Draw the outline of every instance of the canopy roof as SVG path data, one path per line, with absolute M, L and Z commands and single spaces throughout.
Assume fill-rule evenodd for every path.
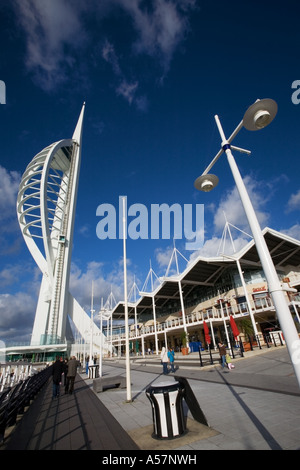
M 252 240 L 242 249 L 229 257 L 225 255 L 212 258 L 208 258 L 199 256 L 192 262 L 187 267 L 181 274 L 174 276 L 163 278 L 161 284 L 152 292 L 140 292 L 140 298 L 134 303 L 128 303 L 128 317 L 134 317 L 136 309 L 137 315 L 146 314 L 152 314 L 154 302 L 156 310 L 161 309 L 167 302 L 180 300 L 179 289 L 179 282 L 181 283 L 183 299 L 184 301 L 187 297 L 196 286 L 214 286 L 224 271 L 229 266 L 235 266 L 236 259 L 240 261 L 241 265 L 257 267 L 261 267 L 261 265 L 254 241 Z M 289 265 L 295 268 L 300 267 L 300 241 L 266 227 L 263 231 L 264 237 L 276 268 L 279 269 Z M 124 301 L 118 303 L 112 311 L 114 320 L 124 318 L 125 313 L 124 306 Z

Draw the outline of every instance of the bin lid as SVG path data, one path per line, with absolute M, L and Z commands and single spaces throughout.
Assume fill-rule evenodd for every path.
M 167 381 L 162 381 L 164 382 L 160 382 L 154 383 L 153 382 L 152 387 L 166 387 L 171 386 L 171 387 L 179 383 L 176 381 L 171 381 L 173 382 Z
M 181 384 L 178 382 L 177 381 L 173 382 L 169 382 L 165 381 L 166 382 L 160 382 L 154 383 L 149 387 L 147 388 L 146 392 L 149 393 L 163 393 L 165 392 L 178 390 L 183 388 Z

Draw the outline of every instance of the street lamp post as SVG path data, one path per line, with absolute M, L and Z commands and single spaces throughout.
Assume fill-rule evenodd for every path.
M 249 130 L 258 130 L 267 126 L 274 118 L 277 112 L 277 104 L 272 100 L 267 99 L 263 100 L 257 100 L 246 112 L 243 119 L 229 138 L 226 138 L 218 116 L 214 116 L 222 140 L 221 149 L 201 176 L 196 180 L 194 184 L 197 189 L 206 192 L 212 190 L 218 183 L 218 179 L 215 175 L 207 174 L 223 153 L 225 153 L 237 187 L 248 221 L 252 232 L 256 247 L 268 284 L 269 289 L 277 315 L 286 343 L 287 347 L 294 369 L 297 381 L 300 387 L 300 342 L 298 334 L 288 306 L 285 298 L 283 289 L 280 282 L 272 259 L 262 232 L 249 196 L 231 150 L 237 150 L 244 153 L 250 153 L 249 151 L 232 146 L 231 142 L 240 130 L 244 127 Z

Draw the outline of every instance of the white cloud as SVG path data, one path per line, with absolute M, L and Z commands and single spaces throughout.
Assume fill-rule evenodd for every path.
M 0 339 L 6 342 L 12 341 L 15 344 L 21 341 L 26 342 L 30 341 L 30 335 L 32 330 L 36 309 L 41 279 L 41 274 L 38 268 L 34 267 L 29 262 L 27 266 L 21 265 L 7 266 L 0 271 L 0 287 L 2 291 L 16 284 L 20 287 L 20 291 L 16 293 L 10 293 L 0 294 Z M 111 269 L 110 273 L 104 273 L 104 267 L 103 263 L 92 261 L 87 264 L 84 269 L 80 269 L 74 262 L 71 266 L 70 283 L 70 291 L 85 311 L 90 314 L 92 295 L 92 284 L 93 284 L 95 320 L 100 309 L 102 300 L 104 305 L 112 292 L 114 298 L 117 302 L 124 299 L 124 286 L 123 267 L 122 260 Z M 130 290 L 134 280 L 134 275 L 128 268 L 128 290 Z M 130 267 L 130 259 L 128 264 Z
M 12 266 L 5 266 L 0 272 L 0 287 L 2 290 L 8 286 L 12 286 L 20 276 L 20 274 L 24 272 L 24 266 L 22 265 L 16 265 Z
M 17 220 L 16 203 L 18 190 L 21 177 L 19 173 L 15 171 L 9 171 L 0 165 L 0 255 L 4 253 L 7 255 L 14 252 L 18 251 L 22 242 Z
M 195 8 L 196 1 L 192 0 L 175 0 L 171 2 L 164 0 L 155 0 L 142 9 L 140 0 L 116 0 L 131 16 L 135 28 L 138 33 L 138 36 L 133 46 L 135 51 L 140 54 L 145 53 L 148 55 L 159 58 L 164 70 L 167 71 L 174 53 L 179 44 L 183 41 L 188 30 L 188 19 L 187 15 L 189 11 Z
M 236 186 L 232 190 L 228 191 L 224 198 L 221 202 L 215 213 L 214 222 L 216 232 L 219 232 L 224 229 L 226 218 L 230 224 L 237 226 L 240 230 L 244 230 L 249 233 L 249 227 L 245 212 L 238 192 Z M 266 201 L 260 190 L 261 188 L 261 183 L 249 176 L 245 176 L 244 181 L 245 185 L 259 222 L 263 229 L 267 224 L 268 226 L 269 216 L 268 212 L 261 210 Z
M 223 253 L 229 255 L 242 249 L 251 239 L 251 230 L 237 189 L 235 186 L 228 191 L 220 202 L 218 206 L 212 205 L 209 209 L 214 213 L 213 222 L 214 226 L 213 230 L 215 235 L 204 243 L 203 247 L 190 255 L 190 261 L 193 261 L 197 256 L 210 257 L 214 257 Z M 261 228 L 268 226 L 270 215 L 264 208 L 272 194 L 273 182 L 268 182 L 268 197 L 263 196 L 263 188 L 267 183 L 256 181 L 252 176 L 245 176 L 244 181 L 249 196 Z M 233 242 L 231 240 L 229 232 L 224 229 L 229 226 Z
M 19 172 L 13 171 L 9 171 L 0 165 L 0 220 L 1 224 L 6 219 L 11 219 L 12 215 L 13 210 L 15 215 L 16 212 L 16 202 L 19 185 L 21 176 L 20 176 Z
M 187 266 L 187 260 L 185 256 L 178 249 L 173 246 L 168 246 L 165 248 L 157 248 L 155 251 L 155 255 L 158 266 L 160 270 L 164 270 L 163 275 L 167 275 L 170 276 L 175 275 L 184 271 Z
M 287 212 L 295 211 L 300 210 L 300 188 L 296 193 L 292 194 L 289 199 L 287 208 Z
M 19 341 L 29 341 L 36 307 L 36 295 L 38 291 L 39 282 L 36 277 L 36 269 L 33 270 L 32 263 L 23 263 L 21 264 L 17 263 L 13 265 L 2 265 L 0 273 L 0 287 L 1 291 L 0 300 L 0 335 L 1 339 Z M 23 242 L 17 219 L 16 206 L 17 195 L 21 176 L 19 172 L 13 171 L 9 171 L 0 165 L 0 255 L 9 255 L 20 251 Z M 13 290 L 16 285 L 21 286 L 20 291 L 16 293 L 7 293 L 8 290 Z
M 203 246 L 200 250 L 195 251 L 190 257 L 190 262 L 194 261 L 198 256 L 207 258 L 219 256 L 223 254 L 228 255 L 232 255 L 242 249 L 251 239 L 244 236 L 240 234 L 239 236 L 233 236 L 233 244 L 229 237 L 224 240 L 224 239 L 220 237 L 213 237 L 205 242 Z
M 229 255 L 239 251 L 252 239 L 251 232 L 245 212 L 237 189 L 234 187 L 224 195 L 218 206 L 214 204 L 205 207 L 214 214 L 213 219 L 213 235 L 209 240 L 205 240 L 202 248 L 188 255 L 190 263 L 199 256 L 206 257 L 215 257 L 223 253 Z M 264 206 L 268 201 L 272 190 L 273 182 L 268 183 L 268 197 L 263 196 L 263 188 L 267 183 L 256 181 L 252 176 L 247 176 L 243 179 L 259 222 L 262 228 L 268 225 L 270 214 L 264 210 Z M 171 257 L 172 251 L 172 247 L 165 249 L 156 249 L 156 259 L 160 268 L 167 267 Z M 229 225 L 232 241 L 231 240 L 228 230 L 225 232 L 226 223 L 230 224 Z M 295 225 L 293 232 L 298 231 Z M 180 272 L 184 271 L 181 266 Z
M 115 51 L 114 45 L 111 43 L 106 39 L 103 46 L 102 51 L 102 55 L 103 59 L 111 65 L 114 72 L 117 76 L 123 76 L 123 74 L 121 68 L 119 64 L 119 60 Z
M 173 247 L 167 247 L 166 249 L 158 248 L 155 251 L 156 260 L 158 264 L 159 268 L 163 268 L 163 269 L 167 268 L 171 258 L 173 250 Z
M 140 79 L 130 77 L 125 71 L 125 67 L 133 71 L 132 61 L 140 55 L 146 55 L 158 61 L 165 75 L 168 70 L 173 56 L 176 50 L 183 41 L 189 28 L 188 16 L 196 6 L 196 0 L 154 0 L 150 2 L 142 2 L 138 0 L 109 0 L 82 2 L 84 1 L 58 0 L 45 1 L 37 0 L 15 0 L 16 16 L 26 35 L 26 65 L 38 85 L 48 92 L 65 83 L 78 73 L 78 64 L 95 65 L 95 50 L 102 41 L 102 58 L 112 66 L 113 73 L 121 80 L 116 87 L 116 91 L 130 103 L 134 102 L 139 110 L 147 110 L 147 99 L 142 95 L 137 97 L 137 91 Z M 110 17 L 119 8 L 128 15 L 131 21 L 127 22 L 135 35 L 134 42 L 127 49 L 127 54 L 122 54 L 123 64 L 121 68 L 119 57 L 115 50 L 113 32 L 109 32 L 112 40 L 108 41 L 102 33 L 103 20 Z M 94 59 L 94 64 L 87 63 Z
M 136 92 L 138 87 L 138 82 L 131 83 L 127 83 L 125 79 L 118 87 L 116 91 L 118 95 L 120 95 L 130 104 L 134 101 Z
M 85 225 L 80 226 L 78 230 L 79 233 L 84 237 L 89 237 L 90 233 L 90 226 L 89 224 L 85 224 Z
M 15 294 L 0 294 L 0 330 L 1 340 L 6 342 L 12 339 L 15 341 L 27 341 L 30 339 L 36 306 L 36 301 L 31 295 L 24 292 L 19 292 Z
M 132 81 L 128 81 L 126 77 L 121 68 L 114 46 L 106 39 L 104 45 L 102 49 L 102 56 L 105 61 L 110 64 L 115 75 L 118 79 L 118 83 L 115 88 L 116 94 L 123 97 L 130 105 L 134 103 L 137 109 L 141 111 L 146 111 L 148 108 L 148 101 L 146 97 L 138 95 L 139 83 L 137 80 Z
M 282 233 L 296 239 L 296 240 L 300 240 L 300 224 L 297 223 L 288 229 L 284 230 L 281 230 L 281 234 Z
M 36 82 L 45 90 L 49 91 L 59 84 L 65 82 L 71 69 L 74 69 L 75 51 L 85 43 L 86 36 L 82 27 L 80 19 L 83 3 L 81 2 L 71 3 L 67 0 L 53 0 L 49 1 L 31 0 L 16 0 L 17 15 L 18 19 L 26 34 L 26 43 L 27 47 L 26 66 L 34 75 Z
M 112 291 L 116 301 L 124 299 L 124 277 L 122 260 L 121 260 L 116 266 L 112 266 L 110 272 L 104 272 L 105 267 L 103 263 L 93 261 L 88 263 L 86 267 L 82 270 L 73 262 L 71 266 L 70 285 L 70 292 L 84 309 L 89 312 L 91 308 L 92 288 L 93 283 L 94 301 L 95 309 L 99 309 L 101 304 L 101 299 L 104 304 Z M 133 283 L 134 275 L 128 268 L 127 276 L 128 288 L 129 290 Z M 128 260 L 128 265 L 130 265 L 130 260 Z

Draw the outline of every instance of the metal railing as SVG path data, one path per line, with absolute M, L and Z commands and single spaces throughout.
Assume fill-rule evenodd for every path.
M 266 335 L 263 335 L 264 342 L 261 341 L 260 335 L 254 336 L 247 335 L 243 342 L 240 338 L 233 347 L 231 343 L 227 349 L 232 359 L 238 356 L 244 357 L 244 352 L 250 350 L 252 351 L 256 348 L 262 349 L 263 347 L 268 348 L 272 347 L 283 346 L 284 342 L 281 331 L 273 331 Z M 200 366 L 203 367 L 206 365 L 212 365 L 216 363 L 220 363 L 220 357 L 218 351 L 213 349 L 210 346 L 206 349 L 202 349 L 199 346 L 199 354 Z M 250 345 L 245 349 L 245 344 Z
M 2 392 L 5 387 L 11 387 L 16 384 L 32 375 L 34 372 L 31 364 L 17 363 L 9 364 L 0 364 L 0 392 Z
M 248 306 L 246 302 L 230 306 L 223 306 L 223 313 L 221 309 L 214 306 L 194 312 L 190 313 L 185 316 L 186 326 L 201 325 L 205 320 L 220 321 L 224 319 L 229 321 L 229 316 L 232 315 L 235 317 L 243 316 L 250 314 Z M 129 332 L 129 339 L 139 338 L 152 335 L 156 333 L 163 333 L 166 331 L 175 330 L 184 327 L 184 322 L 182 317 L 178 317 L 160 322 L 157 321 L 156 326 L 152 325 L 143 325 L 139 327 L 137 333 L 134 325 Z M 269 310 L 274 308 L 271 298 L 267 297 L 254 300 L 251 305 L 252 313 L 256 313 Z M 115 334 L 110 338 L 113 342 L 125 339 L 125 332 L 123 333 Z
M 0 443 L 4 441 L 5 431 L 9 426 L 16 424 L 18 415 L 22 415 L 27 407 L 35 397 L 51 376 L 52 372 L 52 366 L 45 368 L 39 372 L 24 379 L 19 380 L 19 382 L 11 386 L 5 387 L 0 394 Z

